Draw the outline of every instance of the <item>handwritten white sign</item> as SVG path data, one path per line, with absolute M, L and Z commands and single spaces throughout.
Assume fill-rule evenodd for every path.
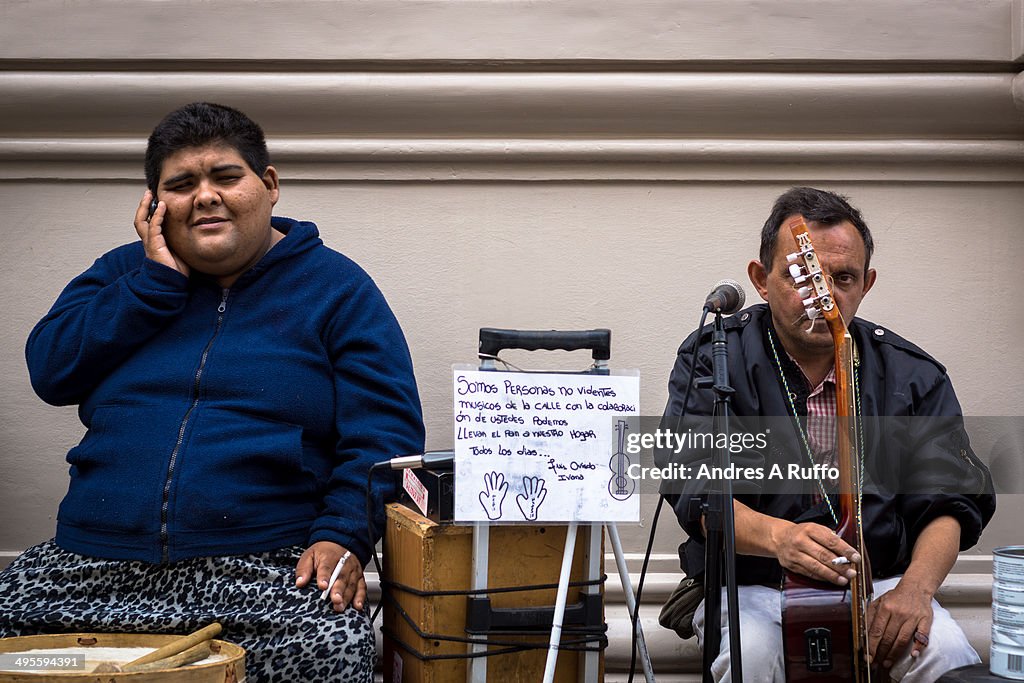
M 456 521 L 525 522 L 635 522 L 639 520 L 639 495 L 636 482 L 625 473 L 630 463 L 622 448 L 626 428 L 626 417 L 639 414 L 639 380 L 638 376 L 498 372 L 454 370 L 455 517 Z

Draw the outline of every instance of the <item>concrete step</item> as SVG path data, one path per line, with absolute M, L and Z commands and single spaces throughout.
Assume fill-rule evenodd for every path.
M 699 681 L 701 657 L 695 639 L 682 640 L 675 633 L 660 626 L 657 620 L 661 607 L 679 581 L 680 575 L 675 573 L 653 573 L 646 578 L 640 612 L 643 631 L 659 683 L 687 683 Z M 939 593 L 938 599 L 952 613 L 985 663 L 989 659 L 991 611 L 991 576 L 987 574 L 964 574 L 950 574 Z M 621 584 L 617 575 L 613 573 L 607 579 L 605 608 L 609 645 L 605 654 L 606 680 L 610 683 L 625 683 L 630 661 L 630 626 Z M 379 600 L 379 590 L 375 575 L 368 581 L 373 605 Z M 634 681 L 643 681 L 642 670 L 638 662 Z M 382 651 L 378 630 L 378 652 Z

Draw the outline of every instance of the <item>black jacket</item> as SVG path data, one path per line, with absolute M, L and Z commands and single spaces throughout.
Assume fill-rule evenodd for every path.
M 855 318 L 850 328 L 859 354 L 858 376 L 861 416 L 889 416 L 882 420 L 862 418 L 865 473 L 863 508 L 865 541 L 875 578 L 889 577 L 906 571 L 918 534 L 933 519 L 947 514 L 957 518 L 961 527 L 961 551 L 974 545 L 995 510 L 995 499 L 989 470 L 973 453 L 961 418 L 962 412 L 944 367 L 916 346 L 880 326 Z M 725 320 L 731 385 L 735 390 L 731 406 L 739 424 L 744 416 L 778 416 L 768 447 L 733 455 L 738 464 L 769 466 L 773 463 L 808 463 L 767 337 L 772 318 L 766 305 L 760 303 Z M 827 503 L 816 495 L 816 482 L 787 481 L 737 489 L 737 498 L 758 512 L 798 522 L 814 522 L 835 528 Z M 692 502 L 706 492 L 709 480 L 692 476 L 667 496 L 690 539 L 680 546 L 681 567 L 690 577 L 704 572 L 704 548 L 699 506 Z M 665 423 L 681 413 L 693 348 L 699 342 L 696 376 L 711 375 L 711 330 L 710 326 L 689 336 L 680 347 L 670 379 Z M 738 555 L 737 574 L 740 584 L 777 584 L 781 578 L 781 567 L 775 559 Z M 802 374 L 779 345 L 775 334 L 777 349 L 798 416 L 805 418 L 808 387 Z M 711 415 L 714 396 L 709 389 L 693 389 L 686 415 Z M 689 467 L 712 462 L 710 450 L 687 454 Z M 833 505 L 838 512 L 838 499 L 831 495 Z

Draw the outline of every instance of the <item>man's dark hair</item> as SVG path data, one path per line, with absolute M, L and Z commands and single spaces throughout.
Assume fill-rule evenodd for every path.
M 258 176 L 262 176 L 270 162 L 263 131 L 258 124 L 241 112 L 231 107 L 205 102 L 194 102 L 169 113 L 154 129 L 149 136 L 144 165 L 147 185 L 156 194 L 162 164 L 166 158 L 183 149 L 220 143 L 235 149 L 248 165 Z
M 831 192 L 808 187 L 793 187 L 777 199 L 761 233 L 760 260 L 767 270 L 771 270 L 778 234 L 785 219 L 796 214 L 802 215 L 806 221 L 831 226 L 847 221 L 855 227 L 863 239 L 865 250 L 865 271 L 867 271 L 874 248 L 873 238 L 860 212 L 848 203 L 847 197 Z

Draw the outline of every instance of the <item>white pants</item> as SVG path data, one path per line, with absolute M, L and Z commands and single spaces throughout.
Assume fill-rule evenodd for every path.
M 743 675 L 743 683 L 784 683 L 785 679 L 781 617 L 781 591 L 763 586 L 739 586 L 739 593 Z M 950 614 L 933 599 L 932 604 L 934 616 L 929 636 L 929 644 L 916 659 L 910 657 L 910 649 L 892 666 L 891 675 L 894 680 L 902 680 L 906 683 L 931 683 L 951 669 L 981 662 L 980 658 Z M 721 652 L 712 665 L 712 674 L 716 682 L 731 683 L 727 598 L 723 589 L 722 604 Z M 703 649 L 705 618 L 703 601 L 695 613 L 694 624 L 699 644 Z M 895 587 L 900 577 L 873 581 L 874 593 L 876 598 Z

